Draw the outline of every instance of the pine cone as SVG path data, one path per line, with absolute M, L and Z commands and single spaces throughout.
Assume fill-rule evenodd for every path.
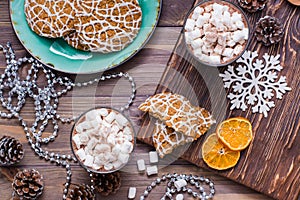
M 8 136 L 3 136 L 0 140 L 0 165 L 10 165 L 14 164 L 18 162 L 23 158 L 24 154 L 23 147 L 21 143 L 16 139 L 12 137 Z
M 238 1 L 240 6 L 249 12 L 253 13 L 254 12 L 259 11 L 257 10 L 262 10 L 265 6 L 267 2 L 267 0 L 240 0 Z
M 257 22 L 255 31 L 255 35 L 258 41 L 261 41 L 267 46 L 277 43 L 280 41 L 283 35 L 283 27 L 279 20 L 279 19 L 270 16 L 266 16 L 262 18 Z
M 119 172 L 113 172 L 115 173 L 105 174 L 93 174 L 93 177 L 95 185 L 95 190 L 104 196 L 108 196 L 109 194 L 113 194 L 117 192 L 119 189 L 121 185 L 121 177 Z
M 70 190 L 70 199 L 73 200 L 95 200 L 94 195 L 91 189 L 88 185 L 82 184 L 83 185 L 78 185 L 74 187 L 74 188 Z
M 12 185 L 14 191 L 17 196 L 24 199 L 35 199 L 41 195 L 43 191 L 44 186 L 43 182 L 43 178 L 39 172 L 37 170 L 33 169 L 29 170 L 25 169 L 26 170 L 20 171 L 15 175 Z

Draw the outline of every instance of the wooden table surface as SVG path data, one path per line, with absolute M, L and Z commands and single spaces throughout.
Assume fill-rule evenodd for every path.
M 153 94 L 159 81 L 178 38 L 185 15 L 193 4 L 193 0 L 164 0 L 163 5 L 162 14 L 157 28 L 153 36 L 147 45 L 133 58 L 123 65 L 109 72 L 110 73 L 121 71 L 127 72 L 134 77 L 137 85 L 137 95 L 133 105 L 125 112 L 132 120 L 138 132 L 140 123 L 137 107 L 147 96 Z M 58 111 L 64 116 L 68 116 L 77 115 L 95 105 L 102 106 L 120 107 L 128 98 L 129 86 L 124 79 L 107 81 L 87 88 L 76 88 L 60 99 Z M 51 200 L 61 199 L 62 195 L 62 190 L 66 174 L 64 169 L 39 159 L 33 152 L 27 144 L 24 132 L 16 119 L 7 120 L 2 118 L 0 121 L 0 137 L 4 135 L 9 135 L 19 139 L 24 144 L 25 152 L 25 156 L 23 160 L 15 166 L 19 169 L 32 168 L 36 168 L 43 174 L 45 183 L 45 189 L 40 199 Z M 216 192 L 215 200 L 230 199 L 248 200 L 255 199 L 270 199 L 270 198 L 257 192 L 206 170 L 197 167 L 181 159 L 179 159 L 168 166 L 159 169 L 159 175 L 171 172 L 201 175 L 211 178 L 215 182 Z M 137 187 L 137 195 L 140 195 L 143 191 L 157 176 L 153 176 L 149 177 L 145 174 L 138 174 L 134 160 L 141 158 L 148 160 L 148 152 L 154 149 L 145 144 L 138 142 L 136 146 L 132 160 L 125 169 L 121 171 L 122 183 L 121 189 L 114 195 L 107 197 L 103 197 L 97 194 L 97 199 L 126 199 L 129 186 Z M 17 39 L 10 22 L 8 0 L 2 0 L 0 3 L 0 44 L 3 45 L 10 40 L 18 58 L 28 54 Z M 69 142 L 70 132 L 72 124 L 60 124 L 60 132 L 55 142 L 43 147 L 49 151 L 57 152 L 67 154 L 71 153 Z M 72 164 L 72 183 L 88 183 L 88 174 L 77 164 Z M 5 200 L 10 199 L 12 191 L 11 182 L 0 173 L 0 200 Z M 28 123 L 33 121 L 33 102 L 29 98 L 25 106 L 22 111 L 22 115 Z M 148 199 L 156 200 L 160 198 L 164 192 L 165 187 L 157 187 L 151 193 Z M 6 67 L 4 58 L 0 56 L 0 73 L 2 73 Z M 46 132 L 51 131 L 50 127 Z M 79 79 L 82 77 L 75 77 Z

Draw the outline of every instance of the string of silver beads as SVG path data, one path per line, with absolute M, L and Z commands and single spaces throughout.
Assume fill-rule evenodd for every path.
M 170 174 L 164 175 L 163 174 L 161 178 L 158 178 L 154 181 L 145 189 L 144 193 L 140 196 L 140 200 L 145 200 L 153 189 L 154 188 L 162 182 L 167 182 L 166 193 L 162 196 L 161 200 L 165 200 L 168 199 L 173 200 L 173 195 L 176 193 L 180 193 L 180 192 L 184 193 L 186 192 L 194 198 L 196 199 L 205 200 L 211 199 L 214 197 L 215 193 L 214 182 L 209 179 L 202 176 L 189 175 L 183 174 L 179 174 L 173 173 L 175 174 Z M 179 180 L 182 179 L 195 188 L 194 190 L 190 187 L 183 187 L 179 189 L 176 188 L 174 184 L 177 180 Z M 209 194 L 206 193 L 203 184 L 204 184 L 208 185 L 209 189 Z
M 120 72 L 120 73 L 102 76 L 93 80 L 81 83 L 75 83 L 67 77 L 58 77 L 35 59 L 26 57 L 17 59 L 10 43 L 5 46 L 0 45 L 0 51 L 2 51 L 5 57 L 7 66 L 0 78 L 0 104 L 9 112 L 0 111 L 0 117 L 9 119 L 14 117 L 18 119 L 24 130 L 26 137 L 31 148 L 40 158 L 62 167 L 66 169 L 67 174 L 63 192 L 63 199 L 66 200 L 72 176 L 70 162 L 77 162 L 76 158 L 72 155 L 62 155 L 57 153 L 45 151 L 41 147 L 42 144 L 46 144 L 54 141 L 58 134 L 59 127 L 58 122 L 67 123 L 73 122 L 77 117 L 64 118 L 57 113 L 57 109 L 59 102 L 59 97 L 65 94 L 74 87 L 79 87 L 86 86 L 110 79 L 119 78 L 123 77 L 129 81 L 131 86 L 131 94 L 127 103 L 119 109 L 122 111 L 129 108 L 135 98 L 136 88 L 135 82 L 129 74 Z M 26 101 L 26 97 L 32 98 L 34 102 L 35 116 L 34 122 L 30 127 L 20 115 L 20 112 Z M 47 81 L 47 85 L 43 87 L 38 86 L 37 80 L 40 70 L 45 76 Z M 18 71 L 20 71 L 26 62 L 30 67 L 27 72 L 27 76 L 22 80 Z M 43 137 L 43 133 L 46 127 L 51 122 L 53 126 L 52 136 L 47 137 Z M 58 83 L 62 89 L 60 91 L 56 91 L 55 87 Z M 13 100 L 14 98 L 18 99 L 16 105 L 13 105 Z M 4 91 L 8 91 L 6 96 L 4 95 Z

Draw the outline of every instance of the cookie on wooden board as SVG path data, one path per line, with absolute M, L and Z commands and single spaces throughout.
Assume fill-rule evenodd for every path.
M 164 122 L 168 127 L 173 128 L 177 132 L 183 133 L 185 135 L 191 137 L 195 140 L 205 133 L 211 126 L 215 122 L 212 118 L 211 114 L 206 110 L 204 108 L 193 106 L 188 99 L 181 95 L 167 92 L 163 92 L 150 97 L 143 103 L 139 107 L 139 109 L 146 112 Z
M 158 120 L 157 120 L 155 124 L 155 128 L 152 137 L 153 144 L 160 157 L 162 158 L 166 155 L 172 153 L 174 149 L 181 145 L 183 145 L 194 141 L 194 138 L 186 136 L 184 134 L 177 132 L 174 131 L 174 129 L 168 127 L 162 122 Z
M 62 37 L 68 34 L 74 30 L 74 17 L 76 10 L 74 4 L 74 0 L 67 0 L 69 1 L 61 0 L 25 0 L 24 6 L 26 19 L 30 28 L 36 33 L 41 36 L 52 38 Z

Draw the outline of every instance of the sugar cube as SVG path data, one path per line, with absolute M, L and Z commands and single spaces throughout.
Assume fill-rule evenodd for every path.
M 147 175 L 150 176 L 156 174 L 158 174 L 158 169 L 156 165 L 152 166 L 147 167 L 146 172 L 147 170 Z
M 134 199 L 136 195 L 136 187 L 130 187 L 128 193 L 128 199 Z
M 145 166 L 145 161 L 143 159 L 139 159 L 138 161 L 137 159 L 137 163 L 138 171 L 143 172 L 141 171 L 145 171 L 146 167 Z
M 156 151 L 150 151 L 149 153 L 149 157 L 150 163 L 157 163 L 158 161 L 158 155 Z

